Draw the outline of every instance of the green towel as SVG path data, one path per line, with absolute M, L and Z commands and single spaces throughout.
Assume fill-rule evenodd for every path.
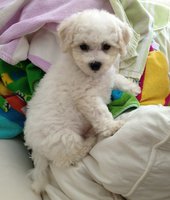
M 119 72 L 126 77 L 131 78 L 136 81 L 139 81 L 141 76 L 143 73 L 145 66 L 151 43 L 153 39 L 153 30 L 152 26 L 153 24 L 153 20 L 149 13 L 138 0 L 109 0 L 114 12 L 117 17 L 128 24 L 131 28 L 131 33 L 132 33 L 130 42 L 129 43 L 127 48 L 127 52 L 126 56 L 122 57 L 121 56 L 121 60 L 119 68 Z
M 123 92 L 119 90 L 113 90 L 111 96 L 111 101 L 112 99 L 111 103 L 108 104 L 108 108 L 109 110 L 112 114 L 114 118 L 118 117 L 121 114 L 126 111 L 127 111 L 138 108 L 140 105 L 138 101 L 134 95 L 133 97 L 133 95 L 126 92 Z

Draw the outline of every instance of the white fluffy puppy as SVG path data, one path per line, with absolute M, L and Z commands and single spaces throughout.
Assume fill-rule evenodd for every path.
M 88 153 L 95 143 L 96 134 L 100 139 L 106 137 L 113 135 L 122 125 L 122 121 L 115 121 L 106 105 L 110 102 L 111 90 L 115 87 L 136 94 L 139 92 L 139 87 L 120 75 L 116 75 L 115 70 L 114 63 L 119 54 L 125 54 L 127 45 L 130 37 L 129 27 L 113 15 L 105 11 L 93 10 L 87 10 L 73 15 L 61 23 L 58 29 L 58 37 L 61 43 L 61 46 L 64 52 L 57 63 L 52 67 L 40 82 L 33 97 L 28 105 L 27 118 L 25 125 L 25 135 L 26 145 L 33 150 L 32 157 L 34 161 L 35 167 L 32 173 L 33 182 L 33 187 L 38 193 L 42 190 L 46 182 L 46 172 L 50 161 L 59 167 L 68 166 L 77 162 L 81 159 Z

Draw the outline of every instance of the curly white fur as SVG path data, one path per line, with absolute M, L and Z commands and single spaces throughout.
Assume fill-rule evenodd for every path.
M 113 135 L 123 124 L 122 121 L 115 121 L 113 118 L 106 105 L 110 100 L 111 90 L 115 87 L 136 94 L 139 92 L 139 87 L 120 75 L 116 75 L 114 64 L 119 54 L 125 54 L 128 41 L 129 43 L 130 34 L 129 27 L 114 16 L 105 11 L 91 10 L 87 10 L 80 13 L 75 14 L 61 23 L 58 29 L 58 35 L 63 51 L 65 51 L 55 65 L 51 67 L 49 71 L 40 82 L 33 97 L 28 105 L 27 118 L 25 125 L 25 135 L 26 145 L 32 149 L 33 153 L 32 157 L 34 161 L 35 167 L 32 173 L 33 184 L 33 188 L 37 193 L 43 190 L 47 181 L 47 172 L 49 163 L 52 162 L 59 167 L 66 167 L 77 162 L 87 154 L 96 142 L 96 134 L 99 139 Z M 99 62 L 102 66 L 92 69 L 90 63 Z M 103 46 L 105 43 L 108 48 L 104 49 Z M 79 45 L 85 45 L 83 50 Z

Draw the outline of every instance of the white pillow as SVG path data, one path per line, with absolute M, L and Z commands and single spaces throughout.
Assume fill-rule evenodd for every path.
M 68 199 L 73 200 L 113 200 L 112 193 L 116 193 L 121 194 L 129 200 L 170 200 L 170 107 L 156 106 L 144 106 L 131 113 L 130 117 L 126 116 L 127 122 L 115 135 L 102 141 L 94 146 L 90 153 L 86 158 L 75 167 L 71 167 L 67 169 L 58 169 L 54 166 L 51 166 L 51 171 L 53 183 L 47 187 L 47 193 L 49 196 L 62 194 L 62 200 Z M 57 184 L 58 189 L 55 189 Z
M 107 190 L 121 194 L 130 200 L 170 200 L 170 107 L 156 106 L 145 106 L 140 108 L 130 117 L 125 125 L 119 130 L 115 136 L 106 139 L 93 148 L 90 154 L 95 160 L 95 165 L 98 164 L 97 170 L 93 174 L 102 184 Z M 88 158 L 86 161 L 86 165 L 91 172 L 93 167 L 92 162 L 88 162 Z

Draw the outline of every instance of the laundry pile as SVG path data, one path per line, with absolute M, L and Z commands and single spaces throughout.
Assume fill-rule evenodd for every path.
M 153 20 L 141 4 L 137 1 L 130 1 L 128 6 L 116 0 L 104 1 L 106 0 L 89 0 L 83 1 L 71 0 L 67 3 L 62 0 L 48 0 L 48 2 L 40 0 L 13 0 L 15 1 L 5 0 L 0 5 L 0 14 L 1 18 L 0 27 L 0 138 L 12 138 L 22 133 L 24 125 L 26 106 L 34 92 L 36 86 L 40 80 L 50 67 L 60 57 L 60 52 L 56 34 L 57 27 L 60 22 L 67 17 L 76 12 L 91 8 L 104 9 L 113 14 L 130 25 L 132 32 L 132 37 L 128 47 L 128 52 L 126 56 L 121 58 L 120 69 L 120 73 L 138 83 L 142 89 L 142 93 L 136 98 L 129 94 L 118 91 L 113 91 L 111 97 L 111 102 L 108 106 L 114 117 L 116 117 L 127 110 L 139 107 L 140 103 L 143 105 L 152 104 L 158 104 L 169 105 L 170 98 L 169 95 L 169 80 L 167 75 L 168 65 L 165 55 L 158 50 L 149 51 L 153 38 Z M 162 97 L 158 100 L 158 96 L 153 91 L 161 92 Z M 140 15 L 140 18 L 134 18 L 134 15 Z M 160 74 L 156 80 L 154 76 Z M 161 89 L 162 81 L 163 81 L 163 89 Z M 152 89 L 148 86 L 152 83 Z M 140 22 L 142 17 L 143 23 Z M 158 80 L 159 84 L 155 85 Z M 131 12 L 128 11 L 130 7 Z

